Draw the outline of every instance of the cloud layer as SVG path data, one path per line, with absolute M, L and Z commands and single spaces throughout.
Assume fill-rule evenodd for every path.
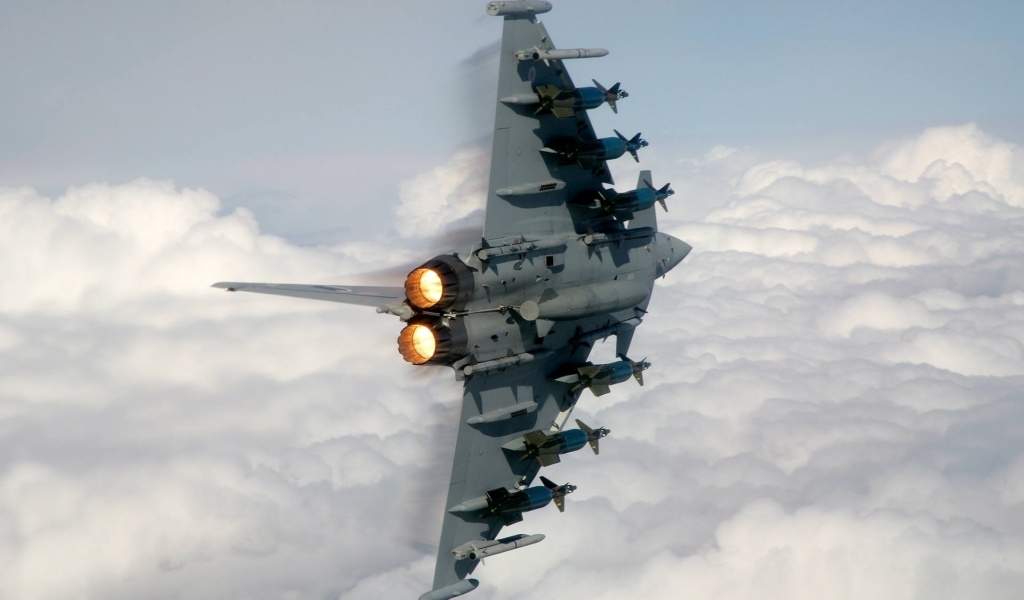
M 718 598 L 1014 598 L 1024 581 L 1024 152 L 967 124 L 883 143 L 873 155 L 815 166 L 725 148 L 657 170 L 679 191 L 661 227 L 696 247 L 684 263 L 658 284 L 650 315 L 635 339 L 633 352 L 654 362 L 642 389 L 628 382 L 603 398 L 583 397 L 577 417 L 613 429 L 598 458 L 581 452 L 552 467 L 547 476 L 579 485 L 564 514 L 539 510 L 512 531 L 548 534 L 544 544 L 489 560 L 473 597 Z M 217 280 L 345 282 L 354 274 L 426 258 L 415 236 L 445 234 L 448 219 L 471 223 L 487 165 L 478 152 L 468 151 L 403 186 L 398 227 L 410 238 L 397 245 L 376 240 L 308 249 L 262 233 L 247 210 L 223 214 L 217 197 L 153 181 L 83 186 L 52 200 L 23 187 L 0 190 L 0 598 L 414 598 L 430 585 L 460 388 L 447 370 L 407 367 L 396 353 L 397 322 L 364 308 L 221 292 L 207 287 Z

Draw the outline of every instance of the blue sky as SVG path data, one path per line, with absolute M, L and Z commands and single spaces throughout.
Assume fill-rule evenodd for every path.
M 446 161 L 455 150 L 486 141 L 493 109 L 493 63 L 467 64 L 466 59 L 497 41 L 501 24 L 485 16 L 480 2 L 242 2 L 42 2 L 5 2 L 0 9 L 0 181 L 55 192 L 90 181 L 123 182 L 142 176 L 211 189 L 229 204 L 255 208 L 265 229 L 305 243 L 340 241 L 357 230 L 378 229 L 387 214 L 376 207 L 395 203 L 399 182 Z M 933 126 L 972 122 L 1008 141 L 1024 141 L 1024 7 L 1018 2 L 629 2 L 565 0 L 544 17 L 559 47 L 598 46 L 611 50 L 609 57 L 572 64 L 577 83 L 621 81 L 631 95 L 618 116 L 604 110 L 593 112 L 598 131 L 641 129 L 664 154 L 698 157 L 715 145 L 753 147 L 798 158 L 830 157 Z

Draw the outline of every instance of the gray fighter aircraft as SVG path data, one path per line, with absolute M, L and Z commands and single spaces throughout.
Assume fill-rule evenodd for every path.
M 220 282 L 213 287 L 371 306 L 404 322 L 398 338 L 399 353 L 412 365 L 449 365 L 465 388 L 432 588 L 420 600 L 445 600 L 477 588 L 477 580 L 468 578 L 482 558 L 540 542 L 541 533 L 497 539 L 502 527 L 523 518 L 521 513 L 561 499 L 575 488 L 569 484 L 528 487 L 544 465 L 556 462 L 559 454 L 595 441 L 608 430 L 562 430 L 585 388 L 604 394 L 608 386 L 640 375 L 650 364 L 626 359 L 635 330 L 645 316 L 655 280 L 672 270 L 692 250 L 688 244 L 657 230 L 655 200 L 663 203 L 669 188 L 655 189 L 649 170 L 641 173 L 635 192 L 616 193 L 603 187 L 613 182 L 606 161 L 647 144 L 637 137 L 598 138 L 585 111 L 602 104 L 574 85 L 566 69 L 566 60 L 604 56 L 606 49 L 556 49 L 537 15 L 551 10 L 551 3 L 540 0 L 489 2 L 487 13 L 504 19 L 490 178 L 481 242 L 438 255 L 410 272 L 403 286 L 381 287 Z M 604 366 L 587 362 L 593 342 L 615 335 L 619 361 Z M 551 103 L 551 109 L 536 110 L 547 98 L 568 101 Z M 609 90 L 603 101 L 625 96 Z

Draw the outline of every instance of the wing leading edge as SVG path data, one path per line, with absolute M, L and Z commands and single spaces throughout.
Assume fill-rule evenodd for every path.
M 578 395 L 568 391 L 568 386 L 553 383 L 546 378 L 544 363 L 534 363 L 502 371 L 472 376 L 466 381 L 451 475 L 438 551 L 433 590 L 443 589 L 468 576 L 478 566 L 479 560 L 456 557 L 454 550 L 496 539 L 504 523 L 500 516 L 488 514 L 485 509 L 459 510 L 460 506 L 470 505 L 486 491 L 527 486 L 539 472 L 541 466 L 537 460 L 522 460 L 518 454 L 505 451 L 502 447 L 534 430 L 561 429 Z
M 543 150 L 550 144 L 572 139 L 593 140 L 597 137 L 585 110 L 575 110 L 573 118 L 560 118 L 555 114 L 539 115 L 530 107 L 525 109 L 511 100 L 535 94 L 538 87 L 572 90 L 574 85 L 561 60 L 519 60 L 517 52 L 527 49 L 553 50 L 554 46 L 543 24 L 530 13 L 504 16 L 490 177 L 485 219 L 484 237 L 489 240 L 522 234 L 533 236 L 577 233 L 581 221 L 568 200 L 601 189 L 601 183 L 613 183 L 607 167 L 602 161 L 590 169 L 583 169 Z
M 369 306 L 381 307 L 398 302 L 405 298 L 405 291 L 403 287 L 359 286 L 321 285 L 231 282 L 217 282 L 212 287 L 224 289 L 231 292 L 240 291 L 284 296 Z

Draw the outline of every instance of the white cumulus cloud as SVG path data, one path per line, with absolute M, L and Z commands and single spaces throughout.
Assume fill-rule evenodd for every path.
M 597 458 L 584 450 L 551 467 L 546 476 L 579 485 L 565 512 L 538 510 L 509 531 L 547 534 L 543 544 L 491 559 L 477 571 L 480 600 L 522 597 L 1016 599 L 1024 579 L 1024 152 L 973 125 L 937 128 L 884 144 L 872 155 L 827 165 L 752 158 L 750 152 L 720 147 L 656 176 L 679 190 L 661 228 L 693 244 L 694 252 L 657 287 L 650 313 L 635 337 L 633 353 L 652 362 L 644 388 L 626 382 L 599 399 L 585 393 L 575 416 L 612 430 Z M 0 190 L 0 598 L 412 598 L 429 587 L 452 451 L 460 388 L 447 369 L 410 367 L 396 355 L 397 321 L 364 308 L 210 290 L 218 280 L 344 283 L 350 275 L 420 260 L 425 241 L 475 221 L 486 176 L 485 153 L 469 151 L 405 184 L 396 217 L 402 241 L 358 240 L 331 247 L 301 247 L 262 233 L 249 211 L 223 212 L 214 195 L 155 181 L 80 186 L 55 199 L 18 186 Z

